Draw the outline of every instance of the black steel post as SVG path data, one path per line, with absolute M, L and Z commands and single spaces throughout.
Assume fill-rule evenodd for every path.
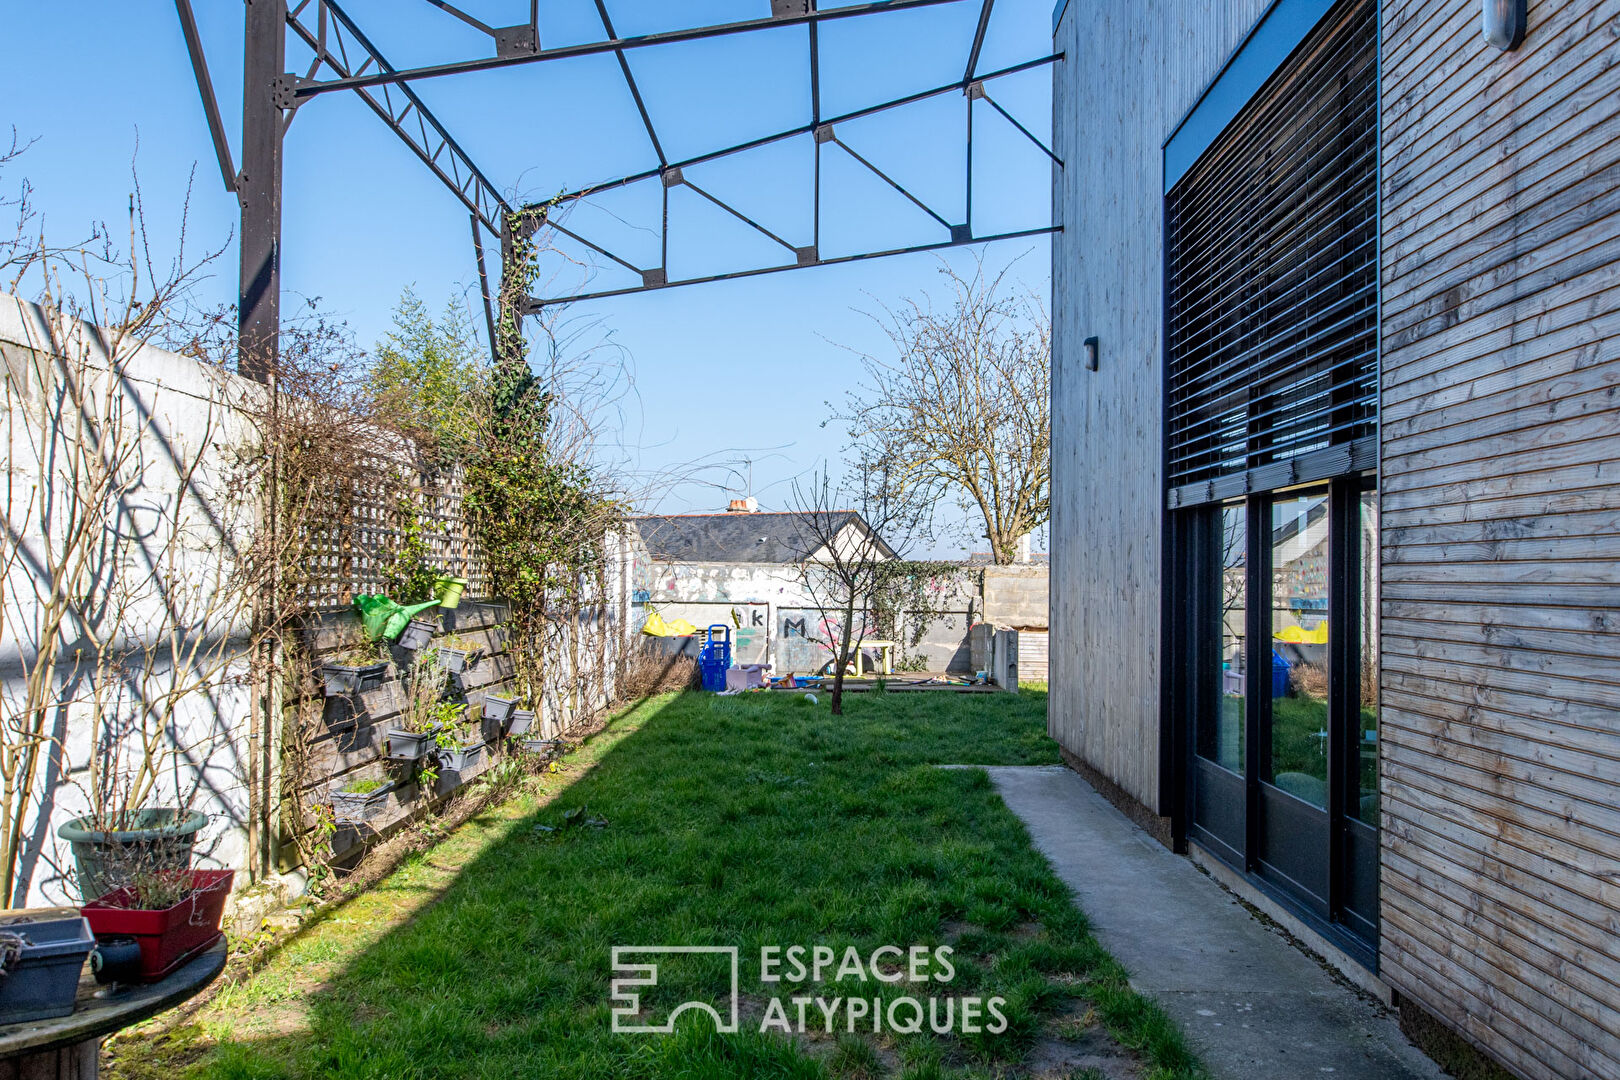
M 269 383 L 277 368 L 279 315 L 283 117 L 282 99 L 290 88 L 284 83 L 286 0 L 247 0 L 245 21 L 242 162 L 238 192 L 241 212 L 238 340 L 238 370 L 242 375 Z
M 244 39 L 244 70 L 242 168 L 237 187 L 241 215 L 237 370 L 244 376 L 274 385 L 278 362 L 283 115 L 286 12 L 286 0 L 247 0 Z M 272 856 L 279 700 L 273 674 L 256 689 L 257 708 L 250 751 L 250 788 L 249 868 L 255 881 L 267 876 Z M 266 610 L 261 607 L 257 622 L 276 624 L 274 589 Z M 273 635 L 266 645 L 265 670 L 273 672 L 278 665 Z M 269 526 L 273 533 L 278 522 L 272 515 Z

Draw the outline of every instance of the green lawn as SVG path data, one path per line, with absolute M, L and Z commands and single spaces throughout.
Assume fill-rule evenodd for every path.
M 1018 694 L 865 693 L 849 696 L 843 719 L 797 695 L 667 696 L 641 703 L 571 759 L 563 773 L 472 821 L 365 894 L 326 913 L 286 945 L 260 973 L 226 989 L 194 1022 L 170 1033 L 115 1042 L 116 1077 L 654 1077 L 993 1076 L 1034 1074 L 1055 1041 L 1088 1039 L 1133 1049 L 1144 1076 L 1197 1076 L 1178 1034 L 1158 1010 L 1134 994 L 981 771 L 937 769 L 938 764 L 1051 764 L 1060 760 L 1045 728 L 1045 693 Z M 686 1016 L 674 1036 L 613 1034 L 609 993 L 613 945 L 739 945 L 744 1013 L 739 1035 L 715 1036 L 707 1017 Z M 832 997 L 1000 996 L 1008 1029 L 998 1034 L 872 1034 L 869 1022 L 801 1038 L 758 1030 L 769 997 L 796 993 Z M 954 980 L 915 987 L 832 980 L 806 988 L 759 981 L 761 945 L 856 947 L 864 957 L 880 946 L 953 946 Z M 726 999 L 726 980 L 698 961 L 666 964 L 654 1001 Z

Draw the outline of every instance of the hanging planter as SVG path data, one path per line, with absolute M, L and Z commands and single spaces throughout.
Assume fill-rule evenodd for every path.
M 460 605 L 463 593 L 469 583 L 465 580 L 457 577 L 441 576 L 435 580 L 434 589 L 440 607 L 447 609 L 455 609 Z
M 323 688 L 325 696 L 330 697 L 355 694 L 378 688 L 385 680 L 388 667 L 387 662 L 382 662 L 360 665 L 350 665 L 328 662 L 322 665 Z
M 439 751 L 442 772 L 458 774 L 476 768 L 482 759 L 485 748 L 483 742 L 470 742 L 451 748 L 446 748 Z
M 97 944 L 89 922 L 80 917 L 13 923 L 0 927 L 0 968 L 0 1025 L 19 1024 L 70 1015 L 74 1010 L 79 980 L 84 961 Z
M 191 870 L 180 876 L 178 881 L 158 882 L 157 889 L 184 894 L 169 904 L 145 894 L 145 887 L 127 887 L 109 893 L 84 906 L 82 911 L 98 941 L 108 944 L 131 938 L 139 947 L 139 962 L 116 972 L 118 981 L 148 983 L 161 980 L 222 938 L 220 925 L 234 874 L 233 870 Z
M 354 781 L 331 795 L 334 820 L 339 824 L 352 825 L 363 824 L 377 815 L 385 806 L 389 793 L 395 788 L 392 782 L 373 780 Z
M 190 868 L 196 835 L 207 823 L 207 816 L 200 811 L 174 808 L 147 808 L 118 815 L 116 821 L 101 824 L 117 824 L 117 828 L 99 827 L 93 816 L 75 818 L 58 827 L 57 835 L 68 843 L 73 854 L 80 897 L 91 900 L 121 886 L 133 871 L 184 871 Z
M 515 703 L 513 699 L 495 695 L 486 695 L 483 699 L 483 709 L 482 714 L 484 718 L 497 724 L 504 724 L 514 711 Z
M 422 619 L 412 619 L 408 623 L 397 641 L 398 646 L 402 649 L 414 652 L 423 648 L 430 643 L 438 627 L 436 623 Z
M 411 763 L 422 760 L 435 745 L 436 736 L 435 732 L 413 732 L 398 728 L 390 728 L 385 732 L 383 755 L 387 760 Z
M 522 740 L 520 746 L 526 752 L 551 757 L 560 751 L 560 740 L 534 738 Z
M 535 718 L 535 710 L 529 709 L 516 709 L 512 711 L 510 723 L 507 729 L 507 734 L 514 737 L 526 734 L 532 728 Z
M 476 648 L 457 648 L 440 646 L 438 651 L 441 662 L 445 670 L 452 674 L 460 675 L 475 670 L 480 658 L 480 651 Z

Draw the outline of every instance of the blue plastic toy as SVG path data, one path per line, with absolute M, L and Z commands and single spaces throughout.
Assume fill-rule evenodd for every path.
M 1274 648 L 1272 656 L 1272 698 L 1279 698 L 1287 696 L 1289 688 L 1292 664 L 1278 652 Z
M 703 690 L 717 692 L 726 690 L 726 672 L 731 665 L 731 628 L 724 624 L 715 624 L 708 627 L 699 654 L 699 665 Z

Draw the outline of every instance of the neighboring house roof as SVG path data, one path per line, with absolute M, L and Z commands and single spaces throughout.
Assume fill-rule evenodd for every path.
M 789 564 L 806 561 L 823 547 L 819 536 L 834 535 L 851 527 L 864 533 L 871 530 L 856 511 L 835 511 L 818 514 L 826 524 L 813 527 L 809 513 L 721 513 L 641 516 L 630 519 L 651 556 L 685 562 L 711 562 Z M 894 552 L 879 538 L 879 549 L 886 558 L 894 558 Z

